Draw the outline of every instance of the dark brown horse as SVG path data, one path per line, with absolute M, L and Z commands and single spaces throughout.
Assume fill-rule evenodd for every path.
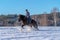
M 28 24 L 27 21 L 27 17 L 23 15 L 19 15 L 18 18 L 19 23 L 21 20 L 23 24 L 21 26 L 23 29 L 23 26 L 28 25 L 32 28 L 33 26 L 36 30 L 40 30 L 38 28 L 37 22 L 35 20 L 31 19 L 31 23 Z

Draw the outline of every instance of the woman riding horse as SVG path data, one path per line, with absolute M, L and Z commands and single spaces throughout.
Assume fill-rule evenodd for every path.
M 33 27 L 38 30 L 39 30 L 38 27 L 37 22 L 34 20 L 30 18 L 30 15 L 27 9 L 26 10 L 26 16 L 22 15 L 20 15 L 18 16 L 18 20 L 19 22 L 22 21 L 22 23 L 21 27 L 23 28 L 23 26 L 28 25 L 31 27 Z
M 31 19 L 30 14 L 26 8 L 26 12 L 27 22 L 28 24 L 31 23 Z

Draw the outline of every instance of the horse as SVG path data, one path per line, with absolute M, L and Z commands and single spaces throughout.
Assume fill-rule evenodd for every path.
M 18 17 L 18 21 L 20 22 L 21 20 L 23 24 L 21 26 L 24 30 L 24 27 L 22 26 L 28 25 L 32 28 L 33 26 L 36 30 L 40 30 L 38 28 L 37 22 L 33 19 L 31 17 L 31 23 L 28 24 L 27 21 L 27 17 L 25 15 L 21 15 L 21 13 Z

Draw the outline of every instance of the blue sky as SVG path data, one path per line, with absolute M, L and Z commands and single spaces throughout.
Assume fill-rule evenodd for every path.
M 0 15 L 3 14 L 25 14 L 25 9 L 28 9 L 31 14 L 42 14 L 44 12 L 50 12 L 52 8 L 56 7 L 60 9 L 60 0 L 0 0 Z

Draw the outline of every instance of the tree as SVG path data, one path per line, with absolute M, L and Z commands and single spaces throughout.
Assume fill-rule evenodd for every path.
M 54 19 L 54 24 L 56 27 L 57 23 L 56 25 L 57 19 L 56 21 L 57 14 L 55 13 L 59 12 L 59 9 L 55 7 L 52 9 L 52 11 Z

